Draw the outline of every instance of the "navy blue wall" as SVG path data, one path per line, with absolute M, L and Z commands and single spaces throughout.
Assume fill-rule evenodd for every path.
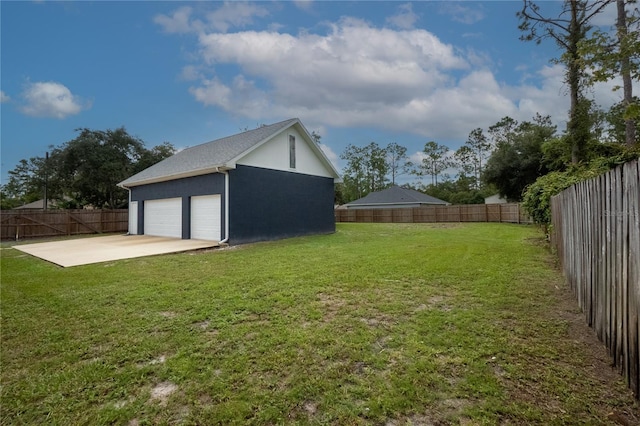
M 334 180 L 329 178 L 238 165 L 235 170 L 229 171 L 230 197 L 229 203 L 230 227 L 230 243 L 235 244 L 292 237 L 304 235 L 335 232 L 334 203 Z
M 224 212 L 225 195 L 224 192 L 224 174 L 219 173 L 210 174 L 139 186 L 131 188 L 131 201 L 138 201 L 138 231 L 140 234 L 144 233 L 144 200 L 182 197 L 182 203 L 183 207 L 182 216 L 182 238 L 186 239 L 190 238 L 190 197 L 204 195 L 221 194 L 222 211 Z M 221 216 L 221 227 L 224 239 L 225 220 L 224 213 Z

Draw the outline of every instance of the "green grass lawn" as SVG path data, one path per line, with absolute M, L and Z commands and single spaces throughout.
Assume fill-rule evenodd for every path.
M 615 416 L 637 417 L 637 406 L 622 380 L 608 365 L 604 348 L 593 343 L 566 291 L 540 233 L 535 227 L 499 224 L 339 224 L 335 234 L 248 245 L 219 250 L 150 257 L 63 269 L 5 246 L 1 252 L 1 419 L 3 424 L 197 424 L 369 424 L 392 425 L 471 424 L 615 424 Z

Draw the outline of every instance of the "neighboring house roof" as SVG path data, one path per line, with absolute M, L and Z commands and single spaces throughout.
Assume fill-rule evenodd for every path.
M 345 205 L 347 208 L 351 206 L 377 206 L 403 204 L 403 205 L 412 204 L 423 205 L 421 204 L 442 205 L 447 205 L 447 202 L 412 189 L 403 188 L 395 185 L 384 190 L 370 193 L 364 197 L 346 204 Z
M 316 154 L 329 170 L 339 179 L 339 174 L 326 156 L 313 140 L 298 118 L 294 118 L 230 136 L 185 149 L 166 159 L 144 170 L 120 183 L 119 186 L 128 187 L 211 173 L 235 168 L 238 160 L 261 145 L 287 129 L 293 126 L 305 137 Z
M 500 204 L 507 203 L 508 201 L 500 196 L 500 194 L 495 194 L 484 198 L 485 205 L 486 204 Z
M 13 209 L 44 209 L 44 199 L 42 199 L 16 207 Z M 48 208 L 52 208 L 57 201 L 49 199 L 47 203 Z

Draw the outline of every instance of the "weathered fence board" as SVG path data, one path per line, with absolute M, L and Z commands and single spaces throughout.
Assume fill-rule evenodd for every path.
M 531 223 L 530 219 L 524 212 L 518 203 L 509 203 L 505 204 L 488 204 L 439 206 L 426 206 L 414 208 L 364 209 L 335 209 L 336 222 L 390 223 L 424 223 L 447 222 L 496 222 L 519 223 Z
M 128 209 L 119 209 L 117 210 L 6 210 L 0 212 L 0 227 L 2 239 L 19 239 L 81 234 L 120 232 L 126 232 L 128 228 Z
M 636 160 L 612 170 L 597 178 L 574 185 L 551 199 L 553 229 L 551 240 L 557 251 L 565 276 L 588 323 L 607 347 L 614 363 L 638 398 L 640 398 L 640 326 L 639 322 L 640 302 L 640 163 Z

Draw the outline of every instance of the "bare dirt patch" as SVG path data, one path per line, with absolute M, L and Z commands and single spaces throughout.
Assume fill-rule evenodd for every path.
M 316 403 L 309 401 L 308 401 L 303 404 L 303 408 L 306 413 L 310 416 L 312 416 L 316 414 L 318 409 L 318 407 Z
M 377 313 L 374 317 L 360 318 L 360 321 L 370 327 L 375 328 L 387 328 L 393 325 L 395 321 L 392 317 L 382 314 Z
M 178 389 L 177 385 L 170 382 L 162 382 L 155 386 L 151 391 L 151 400 L 157 401 L 161 405 L 166 405 L 169 397 Z
M 206 330 L 209 326 L 211 322 L 210 320 L 206 320 L 198 322 L 197 322 L 193 324 L 194 327 L 199 328 L 203 330 Z
M 439 404 L 427 413 L 416 413 L 404 418 L 389 420 L 385 426 L 403 426 L 407 425 L 416 426 L 441 426 L 453 424 L 476 424 L 474 423 L 469 423 L 467 418 L 462 415 L 463 410 L 473 405 L 473 402 L 467 399 L 456 398 L 446 399 L 439 402 Z
M 374 343 L 373 346 L 374 351 L 379 353 L 386 349 L 387 349 L 388 345 L 393 339 L 393 337 L 389 335 L 377 339 Z
M 165 363 L 166 359 L 167 359 L 166 355 L 160 355 L 160 356 L 156 358 L 151 360 L 148 364 L 151 365 L 161 364 Z
M 332 295 L 323 293 L 319 293 L 318 298 L 322 306 L 324 311 L 323 322 L 331 322 L 337 315 L 340 310 L 344 307 L 346 303 L 344 299 L 339 298 Z

